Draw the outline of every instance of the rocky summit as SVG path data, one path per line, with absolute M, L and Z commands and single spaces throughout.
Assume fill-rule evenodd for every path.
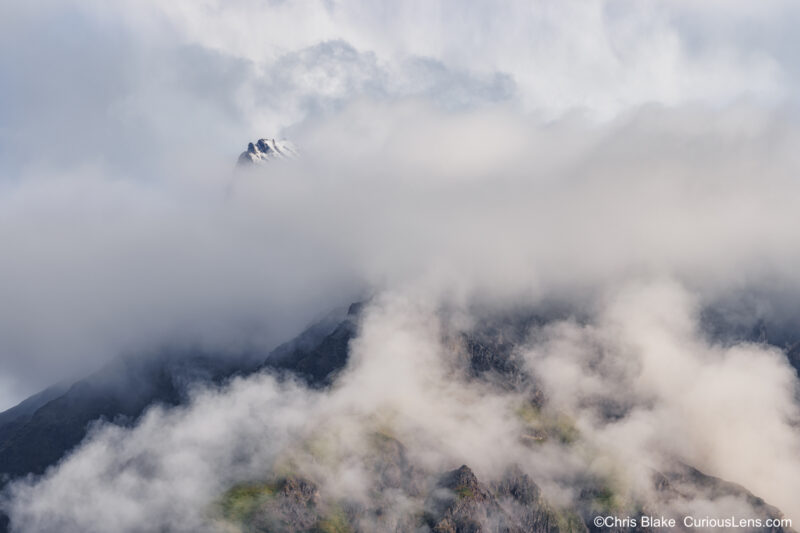
M 290 142 L 286 140 L 277 140 L 273 138 L 262 138 L 254 143 L 252 142 L 248 144 L 248 148 L 239 156 L 237 165 L 242 166 L 258 165 L 278 159 L 292 159 L 298 156 L 298 152 L 295 146 Z

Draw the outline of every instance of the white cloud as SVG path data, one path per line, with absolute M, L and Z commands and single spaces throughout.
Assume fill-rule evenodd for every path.
M 797 504 L 800 440 L 797 424 L 800 419 L 800 409 L 795 398 L 798 380 L 781 351 L 752 343 L 725 347 L 708 343 L 699 328 L 699 302 L 682 286 L 664 281 L 635 284 L 612 292 L 597 321 L 588 326 L 569 322 L 554 324 L 539 333 L 526 357 L 541 380 L 546 394 L 556 406 L 578 417 L 578 426 L 602 449 L 613 454 L 617 469 L 623 466 L 646 480 L 651 469 L 659 469 L 676 459 L 724 479 L 739 483 L 794 517 L 800 512 Z M 616 412 L 611 420 L 603 416 L 603 408 Z M 633 483 L 634 493 L 646 490 Z
M 133 430 L 106 425 L 97 428 L 82 447 L 42 478 L 15 482 L 5 504 L 20 531 L 176 531 L 218 531 L 220 515 L 215 506 L 226 490 L 238 482 L 264 480 L 288 471 L 307 477 L 319 485 L 322 501 L 341 498 L 376 506 L 373 436 L 378 430 L 401 441 L 420 476 L 433 475 L 467 463 L 485 483 L 498 478 L 508 466 L 519 465 L 541 485 L 549 501 L 565 504 L 579 495 L 582 479 L 609 479 L 622 501 L 644 503 L 659 514 L 704 513 L 713 516 L 757 517 L 742 497 L 713 498 L 696 485 L 683 486 L 681 498 L 665 502 L 654 488 L 652 473 L 674 468 L 677 460 L 743 485 L 796 519 L 800 437 L 795 425 L 800 412 L 793 396 L 798 379 L 777 351 L 752 344 L 724 348 L 707 343 L 698 329 L 697 301 L 678 283 L 652 280 L 645 283 L 611 287 L 583 326 L 570 320 L 535 329 L 523 353 L 546 397 L 545 409 L 573 422 L 578 431 L 573 444 L 552 441 L 530 448 L 520 439 L 524 426 L 518 411 L 529 390 L 505 392 L 463 377 L 463 360 L 451 339 L 470 321 L 463 316 L 448 320 L 425 286 L 382 293 L 366 307 L 347 370 L 330 390 L 313 391 L 261 375 L 235 381 L 228 388 L 197 391 L 191 405 L 170 410 L 152 409 Z M 423 502 L 389 491 L 377 498 L 398 498 L 413 510 Z M 600 414 L 610 408 L 614 416 Z
M 796 416 L 791 373 L 775 352 L 752 346 L 724 348 L 707 344 L 697 332 L 695 307 L 744 293 L 773 297 L 763 305 L 785 309 L 798 290 L 797 209 L 796 49 L 779 39 L 797 9 L 784 2 L 715 4 L 640 2 L 483 2 L 176 2 L 7 3 L 0 7 L 0 240 L 0 370 L 16 396 L 123 351 L 139 352 L 165 342 L 197 341 L 225 352 L 252 341 L 266 347 L 290 335 L 316 314 L 368 292 L 382 294 L 354 348 L 354 365 L 338 389 L 320 396 L 260 377 L 200 395 L 191 409 L 152 413 L 133 431 L 107 427 L 42 481 L 18 486 L 16 514 L 33 528 L 67 527 L 135 530 L 137 521 L 202 527 L 202 506 L 222 488 L 289 444 L 292 431 L 304 432 L 305 417 L 328 417 L 343 428 L 358 427 L 376 404 L 399 415 L 418 460 L 432 466 L 467 460 L 481 473 L 525 452 L 515 444 L 495 447 L 483 427 L 505 435 L 515 428 L 501 413 L 516 400 L 503 395 L 474 397 L 475 389 L 449 382 L 435 309 L 446 304 L 530 305 L 551 297 L 580 305 L 594 321 L 589 328 L 567 322 L 554 326 L 532 365 L 545 377 L 554 402 L 575 416 L 607 457 L 634 454 L 648 464 L 671 453 L 752 488 L 796 517 L 796 434 L 781 419 Z M 305 154 L 297 163 L 232 176 L 231 168 L 246 140 L 286 132 Z M 556 499 L 570 496 L 548 463 L 577 469 L 586 466 L 562 450 L 550 450 L 529 464 Z M 604 397 L 634 409 L 619 425 L 598 425 L 592 409 L 574 402 L 580 397 Z M 605 372 L 587 374 L 581 363 L 599 343 L 610 351 Z M 343 450 L 357 449 L 360 433 L 343 431 Z M 647 446 L 670 432 L 684 436 L 654 451 Z M 99 491 L 91 509 L 69 497 Z M 358 488 L 360 472 L 333 478 Z M 608 387 L 617 378 L 632 386 L 622 391 Z M 756 466 L 747 457 L 754 452 L 770 462 Z M 626 294 L 637 281 L 647 288 Z
M 796 289 L 795 209 L 796 128 L 783 117 L 748 106 L 720 110 L 648 108 L 603 126 L 570 119 L 547 124 L 502 108 L 450 112 L 416 102 L 357 103 L 294 128 L 292 134 L 306 155 L 298 164 L 273 166 L 266 173 L 233 177 L 216 169 L 158 183 L 111 179 L 98 167 L 6 185 L 2 200 L 0 235 L 7 246 L 1 283 L 5 297 L 0 320 L 7 373 L 40 386 L 59 379 L 60 373 L 123 351 L 144 351 L 151 345 L 196 339 L 215 347 L 242 346 L 242 336 L 266 346 L 290 335 L 312 317 L 374 288 L 426 278 L 434 291 L 496 298 L 573 294 L 616 280 L 656 273 L 675 276 L 709 295 L 720 296 L 731 290 L 778 284 L 789 295 Z

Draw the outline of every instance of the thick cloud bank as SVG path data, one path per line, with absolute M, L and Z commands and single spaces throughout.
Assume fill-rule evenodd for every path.
M 264 482 L 291 470 L 312 480 L 329 500 L 345 497 L 368 508 L 375 502 L 375 433 L 397 439 L 421 484 L 465 463 L 487 482 L 514 465 L 532 477 L 555 507 L 582 505 L 586 484 L 613 488 L 614 497 L 673 513 L 726 516 L 757 511 L 739 492 L 717 500 L 688 484 L 667 502 L 651 477 L 687 465 L 743 486 L 799 521 L 800 442 L 797 375 L 781 349 L 710 332 L 707 315 L 742 328 L 769 322 L 796 334 L 800 285 L 797 76 L 794 2 L 703 2 L 512 2 L 502 9 L 489 2 L 206 2 L 104 1 L 3 3 L 0 12 L 0 405 L 5 406 L 50 383 L 79 376 L 119 354 L 149 354 L 163 345 L 200 346 L 220 355 L 265 351 L 333 308 L 367 299 L 347 367 L 330 389 L 317 390 L 262 374 L 196 390 L 190 404 L 172 409 L 153 407 L 132 429 L 99 422 L 82 445 L 42 477 L 17 480 L 1 500 L 19 532 L 214 531 L 230 526 L 219 513 L 220 499 L 237 484 Z M 458 338 L 485 325 L 486 317 L 518 317 L 541 308 L 560 311 L 527 324 L 512 348 L 524 377 L 510 387 L 470 377 Z M 250 139 L 284 134 L 298 146 L 302 157 L 249 171 L 234 171 L 236 156 Z M 420 492 L 405 489 L 380 493 L 400 515 L 426 507 Z M 363 529 L 378 530 L 400 518 L 390 514 Z
M 101 531 L 202 530 L 220 527 L 214 507 L 223 493 L 237 482 L 267 478 L 286 464 L 316 480 L 323 493 L 370 501 L 369 434 L 388 427 L 423 471 L 434 472 L 467 464 L 487 480 L 517 463 L 534 478 L 551 501 L 568 506 L 586 475 L 612 480 L 617 492 L 656 501 L 649 476 L 679 463 L 745 486 L 796 519 L 800 472 L 796 374 L 780 350 L 752 344 L 717 344 L 701 328 L 701 310 L 741 294 L 760 303 L 754 319 L 775 316 L 798 289 L 794 199 L 800 192 L 794 178 L 796 127 L 779 115 L 741 106 L 716 112 L 692 108 L 646 108 L 601 127 L 572 119 L 544 124 L 501 110 L 451 113 L 409 101 L 399 106 L 361 102 L 330 119 L 300 124 L 294 132 L 307 155 L 301 160 L 235 175 L 218 198 L 170 211 L 157 203 L 147 217 L 140 206 L 109 215 L 105 227 L 95 223 L 110 205 L 128 206 L 132 195 L 117 193 L 119 185 L 81 180 L 102 203 L 88 217 L 96 242 L 61 254 L 54 241 L 38 249 L 65 272 L 81 273 L 64 284 L 83 308 L 72 328 L 88 323 L 86 309 L 106 309 L 115 298 L 149 318 L 192 317 L 192 326 L 209 321 L 208 342 L 232 342 L 241 333 L 224 320 L 243 303 L 269 300 L 265 318 L 283 308 L 300 313 L 347 293 L 335 290 L 342 279 L 375 295 L 351 348 L 351 364 L 329 392 L 311 391 L 264 376 L 241 379 L 225 388 L 198 392 L 192 405 L 169 411 L 154 409 L 132 430 L 100 425 L 82 447 L 42 478 L 12 485 L 8 505 L 15 524 L 24 531 Z M 529 329 L 526 341 L 515 347 L 536 382 L 507 391 L 457 378 L 458 358 L 447 340 L 457 331 L 480 325 L 480 315 L 547 302 L 560 301 L 577 314 Z M 537 390 L 550 410 L 567 419 L 577 437 L 529 448 L 521 438 L 520 406 Z M 116 245 L 160 290 L 109 296 L 116 274 L 101 254 Z M 668 503 L 673 513 L 728 513 L 728 507 L 700 496 Z M 749 503 L 734 499 L 726 503 L 745 516 Z M 28 188 L 28 207 L 48 198 Z M 137 233 L 158 225 L 159 215 L 171 220 L 159 232 Z M 82 268 L 64 269 L 63 261 L 78 261 Z M 70 203 L 58 208 L 73 217 Z M 319 463 L 319 445 L 329 459 Z M 78 295 L 97 294 L 98 303 Z
M 534 298 L 593 290 L 603 284 L 637 276 L 672 275 L 710 298 L 734 290 L 795 291 L 798 253 L 795 243 L 796 154 L 797 127 L 778 114 L 742 106 L 714 112 L 698 108 L 644 108 L 603 126 L 573 119 L 542 123 L 505 109 L 450 113 L 422 103 L 378 104 L 363 101 L 329 118 L 307 121 L 290 130 L 306 155 L 297 164 L 275 165 L 263 173 L 234 175 L 215 170 L 158 185 L 109 179 L 96 169 L 6 186 L 2 199 L 0 237 L 5 244 L 0 324 L 3 364 L 11 375 L 56 382 L 69 369 L 94 367 L 111 353 L 145 351 L 165 342 L 200 342 L 228 352 L 252 345 L 267 347 L 285 339 L 318 314 L 359 297 L 366 291 L 425 278 L 432 292 L 460 299 L 474 292 L 487 299 Z
M 467 463 L 484 479 L 496 479 L 508 466 L 519 465 L 532 476 L 555 505 L 567 505 L 579 496 L 583 478 L 606 479 L 622 499 L 658 502 L 650 477 L 679 461 L 744 485 L 796 518 L 800 473 L 800 411 L 795 401 L 796 376 L 778 351 L 751 344 L 725 348 L 708 343 L 698 331 L 696 300 L 681 286 L 665 281 L 623 287 L 607 296 L 587 324 L 561 320 L 531 330 L 529 340 L 519 350 L 539 380 L 550 410 L 574 426 L 571 439 L 551 440 L 532 446 L 524 440 L 525 418 L 519 415 L 530 389 L 502 390 L 461 377 L 458 354 L 444 339 L 451 328 L 469 327 L 468 315 L 457 313 L 446 320 L 421 293 L 387 293 L 373 301 L 363 315 L 359 336 L 351 344 L 351 364 L 332 389 L 320 393 L 262 375 L 237 380 L 223 389 L 199 390 L 190 406 L 172 410 L 152 409 L 132 431 L 109 425 L 97 427 L 85 445 L 41 479 L 12 485 L 9 511 L 19 531 L 221 531 L 225 527 L 217 507 L 224 491 L 239 482 L 267 479 L 279 472 L 297 472 L 316 481 L 326 496 L 369 504 L 374 497 L 391 498 L 389 508 L 398 514 L 421 508 L 423 503 L 394 492 L 378 495 L 371 489 L 375 484 L 373 434 L 388 434 L 405 445 L 409 459 L 423 471 L 441 471 Z M 754 517 L 750 501 L 740 497 L 714 500 L 684 492 L 683 497 L 660 508 L 662 513 Z M 391 515 L 378 524 L 361 523 L 369 530 L 394 530 Z
M 220 346 L 236 338 L 268 345 L 289 336 L 321 309 L 358 291 L 342 271 L 367 264 L 376 278 L 388 263 L 393 271 L 439 244 L 444 231 L 414 229 L 414 222 L 370 222 L 354 228 L 359 209 L 441 224 L 451 235 L 464 229 L 460 252 L 472 262 L 471 243 L 493 240 L 505 252 L 519 248 L 514 235 L 506 239 L 481 228 L 495 208 L 515 234 L 528 231 L 528 244 L 548 248 L 558 271 L 583 231 L 605 231 L 579 243 L 595 264 L 612 271 L 641 249 L 637 262 L 676 261 L 675 247 L 694 246 L 676 255 L 701 265 L 718 244 L 733 253 L 736 239 L 765 248 L 776 246 L 785 228 L 772 209 L 793 196 L 776 185 L 757 187 L 757 174 L 768 173 L 770 184 L 791 168 L 786 151 L 794 129 L 775 117 L 739 107 L 782 108 L 789 125 L 796 106 L 797 65 L 792 27 L 798 13 L 794 2 L 649 2 L 507 2 L 502 8 L 485 1 L 396 3 L 307 1 L 114 2 L 49 0 L 35 3 L 6 2 L 0 8 L 0 234 L 5 248 L 0 273 L 0 373 L 2 406 L 113 356 L 204 334 Z M 336 176 L 338 193 L 320 213 L 302 211 L 313 199 L 283 197 L 299 191 L 270 190 L 276 204 L 302 214 L 311 234 L 323 213 L 325 242 L 299 241 L 296 220 L 270 220 L 271 228 L 248 226 L 250 214 L 220 203 L 232 161 L 250 139 L 283 134 L 308 145 L 307 155 L 330 159 L 329 168 L 312 176 Z M 342 266 L 326 243 L 345 231 L 385 245 L 382 253 L 362 252 Z M 427 190 L 435 197 L 421 202 L 405 182 L 462 179 L 461 172 L 481 179 L 468 186 Z M 689 238 L 701 210 L 713 206 L 737 216 L 736 221 L 708 216 L 696 242 Z M 357 176 L 335 174 L 341 167 L 327 148 L 335 145 L 343 158 L 365 157 Z M 629 120 L 640 106 L 655 104 L 682 109 L 668 117 Z M 387 241 L 416 230 L 417 248 L 393 255 Z M 334 263 L 325 273 L 307 272 L 296 291 L 285 272 L 302 272 L 324 262 Z M 765 229 L 759 209 L 771 211 L 766 223 L 779 223 L 778 237 L 758 238 Z M 575 125 L 581 118 L 619 121 L 610 129 Z M 438 206 L 449 193 L 463 211 L 449 226 L 452 205 Z M 568 185 L 547 185 L 563 178 L 582 188 L 573 200 Z M 424 101 L 431 111 L 408 111 L 408 100 Z M 358 101 L 378 102 L 374 117 L 368 106 L 357 118 Z M 690 216 L 669 219 L 684 200 Z M 521 185 L 519 175 L 537 176 L 538 185 Z M 505 269 L 528 269 L 521 255 Z M 369 197 L 386 202 L 396 192 L 404 202 L 387 206 Z M 377 147 L 365 131 L 393 145 Z M 593 249 L 589 243 L 616 244 L 617 248 Z M 647 212 L 655 198 L 665 211 Z M 292 307 L 301 291 L 310 302 Z M 607 186 L 600 174 L 620 174 Z M 446 122 L 431 110 L 453 113 Z M 486 115 L 456 116 L 484 108 Z M 511 114 L 535 117 L 530 125 Z M 634 143 L 630 159 L 619 158 Z M 505 181 L 488 185 L 491 174 Z M 328 287 L 349 287 L 331 295 Z M 398 179 L 401 166 L 412 173 Z M 328 120 L 324 138 L 318 125 Z

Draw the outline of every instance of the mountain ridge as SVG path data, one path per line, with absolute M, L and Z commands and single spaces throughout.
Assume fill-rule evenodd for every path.
M 3 474 L 2 485 L 20 476 L 42 474 L 80 444 L 92 424 L 101 419 L 128 426 L 134 424 L 148 408 L 154 405 L 176 406 L 187 402 L 186 390 L 194 383 L 211 382 L 222 383 L 234 376 L 265 372 L 296 377 L 315 389 L 329 387 L 348 362 L 350 341 L 357 336 L 364 303 L 353 303 L 344 316 L 329 317 L 312 325 L 299 335 L 264 355 L 250 354 L 246 364 L 239 360 L 224 364 L 210 354 L 191 352 L 154 359 L 155 365 L 136 364 L 128 360 L 118 360 L 69 387 L 59 396 L 59 388 L 48 389 L 0 415 L 0 419 L 22 422 L 7 429 L 0 424 L 0 470 Z M 463 379 L 480 381 L 509 391 L 528 379 L 515 356 L 513 345 L 521 341 L 528 326 L 547 323 L 548 317 L 525 314 L 513 320 L 507 317 L 484 321 L 478 330 L 461 333 L 450 339 L 451 345 L 465 357 Z M 442 477 L 441 486 L 459 496 L 454 500 L 431 500 L 435 512 L 426 519 L 434 531 L 494 531 L 483 526 L 496 518 L 509 522 L 511 517 L 497 507 L 497 498 L 514 496 L 506 503 L 515 509 L 524 509 L 525 493 L 539 494 L 532 481 L 500 488 L 478 483 L 468 464 Z M 765 516 L 782 516 L 778 510 L 766 504 L 743 488 L 707 475 L 687 465 L 684 470 L 657 474 L 656 486 L 668 497 L 682 494 L 680 487 L 707 488 L 711 494 L 734 495 L 754 503 Z M 579 524 L 595 532 L 589 521 L 594 504 L 608 498 L 608 488 L 590 479 L 577 504 L 582 508 Z M 573 531 L 578 526 L 563 529 L 544 503 L 537 503 L 541 510 L 534 510 L 521 522 L 537 529 L 518 528 L 513 531 Z M 532 424 L 531 445 L 549 438 L 569 442 L 572 437 L 566 429 Z M 383 476 L 397 471 L 395 452 L 390 463 L 382 468 Z M 540 409 L 543 399 L 535 395 L 529 399 L 532 410 Z M 0 532 L 8 531 L 9 525 L 0 515 Z M 120 390 L 134 393 L 121 395 Z

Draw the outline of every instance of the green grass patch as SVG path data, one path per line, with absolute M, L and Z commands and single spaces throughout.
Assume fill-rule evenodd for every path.
M 548 412 L 528 403 L 524 403 L 515 410 L 515 414 L 525 427 L 531 434 L 525 436 L 532 441 L 541 441 L 555 439 L 564 444 L 571 444 L 578 440 L 580 435 L 573 419 L 565 414 Z
M 459 500 L 460 499 L 470 499 L 474 498 L 475 494 L 473 489 L 468 487 L 462 487 L 464 486 L 456 488 L 455 492 Z
M 610 511 L 619 510 L 621 507 L 620 497 L 608 486 L 604 486 L 597 490 L 594 495 L 592 502 L 595 507 L 602 511 Z
M 348 520 L 345 511 L 340 507 L 336 506 L 320 520 L 314 529 L 314 533 L 350 533 L 353 531 Z
M 262 483 L 250 483 L 235 486 L 227 491 L 223 496 L 219 505 L 222 515 L 226 519 L 233 522 L 242 523 L 247 522 L 257 508 L 263 503 L 273 497 L 276 491 L 276 487 L 272 484 Z

